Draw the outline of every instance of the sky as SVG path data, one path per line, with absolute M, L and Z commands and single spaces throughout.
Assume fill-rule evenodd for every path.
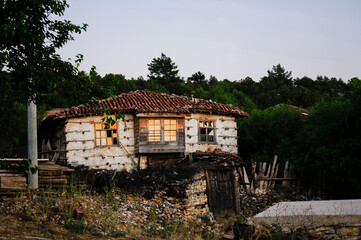
M 247 0 L 108 0 L 67 0 L 70 7 L 66 9 L 64 18 L 76 24 L 86 23 L 89 25 L 87 31 L 79 35 L 74 35 L 74 41 L 69 42 L 58 52 L 64 60 L 70 59 L 74 60 L 78 53 L 83 54 L 84 59 L 79 68 L 88 72 L 93 64 L 101 77 L 108 73 L 123 74 L 128 79 L 143 76 L 146 80 L 149 73 L 147 64 L 164 53 L 173 60 L 178 67 L 180 76 L 186 79 L 199 70 L 208 77 L 212 75 L 219 79 L 238 80 L 249 77 L 258 82 L 274 65 L 281 64 L 287 71 L 291 71 L 294 78 L 306 76 L 314 79 L 319 75 L 340 78 L 346 81 L 354 77 L 361 77 L 361 0 Z

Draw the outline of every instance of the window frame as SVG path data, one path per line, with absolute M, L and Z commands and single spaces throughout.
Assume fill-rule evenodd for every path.
M 146 119 L 147 125 L 147 142 L 150 143 L 173 143 L 178 141 L 179 140 L 178 131 L 178 119 L 176 118 L 148 118 Z M 150 126 L 149 122 L 153 120 L 155 121 L 158 120 L 160 121 L 160 140 L 158 141 L 150 141 L 150 131 L 156 131 L 154 130 L 150 130 Z M 172 126 L 174 126 L 174 124 L 165 124 L 165 121 L 175 121 L 175 129 L 172 129 Z M 165 125 L 166 126 L 170 126 L 170 129 L 166 129 Z M 170 132 L 169 133 L 171 134 L 166 136 L 166 132 Z M 176 136 L 175 137 L 175 140 L 172 140 L 172 136 Z M 166 140 L 166 137 L 170 137 L 170 140 Z M 175 135 L 173 135 L 170 133 L 174 132 L 175 132 Z
M 113 126 L 111 126 L 107 129 L 105 129 L 105 127 L 106 123 L 102 122 L 94 122 L 94 146 L 97 147 L 104 147 L 119 146 L 119 126 L 117 121 Z M 96 136 L 98 131 L 102 136 L 102 132 L 105 132 L 105 137 L 100 136 L 100 138 Z M 100 129 L 101 130 L 97 129 L 97 124 L 101 124 L 102 128 Z M 105 139 L 106 142 L 105 143 L 107 144 L 103 145 L 101 143 L 103 138 L 104 140 Z M 108 144 L 108 142 L 111 138 L 112 144 Z M 100 145 L 97 144 L 97 140 L 99 139 L 100 141 Z M 108 134 L 108 132 L 109 130 L 111 135 L 109 138 Z M 114 143 L 114 140 L 116 140 L 116 143 Z M 114 134 L 116 134 L 115 138 L 114 135 Z
M 216 120 L 200 119 L 198 121 L 198 139 L 200 144 L 217 144 L 216 133 Z M 213 141 L 209 141 L 208 138 L 208 129 L 213 129 L 214 133 L 213 137 Z M 212 122 L 213 124 L 213 126 L 211 127 L 201 127 L 201 122 Z M 206 139 L 206 141 L 202 141 L 201 138 L 205 134 L 201 134 L 202 129 L 206 129 L 206 135 L 205 133 Z

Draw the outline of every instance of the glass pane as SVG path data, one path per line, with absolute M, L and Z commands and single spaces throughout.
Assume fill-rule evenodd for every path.
M 200 138 L 201 143 L 202 142 L 206 142 L 206 136 L 205 135 L 201 135 Z
M 96 123 L 95 128 L 96 126 L 96 130 L 101 130 L 102 128 L 102 124 L 100 123 Z
M 160 125 L 160 120 L 154 120 L 154 124 L 156 125 Z
M 112 135 L 112 130 L 108 130 L 106 131 L 107 133 L 107 137 L 111 137 Z
M 100 139 L 96 139 L 96 146 L 100 146 Z
M 161 126 L 160 125 L 156 125 L 155 124 L 154 129 L 160 131 L 161 130 Z
M 112 137 L 117 137 L 117 133 L 115 133 L 117 132 L 113 133 Z
M 112 138 L 107 138 L 107 145 L 112 145 L 113 143 Z
M 175 131 L 171 131 L 171 135 L 174 136 L 176 136 L 177 132 Z
M 149 125 L 154 125 L 154 120 L 149 120 Z
M 101 145 L 104 146 L 106 145 L 106 139 L 101 139 Z
M 117 138 L 113 138 L 113 144 L 116 145 L 118 143 Z
M 171 141 L 176 141 L 176 134 L 175 136 L 171 136 Z
M 201 128 L 200 130 L 200 134 L 206 134 L 206 128 Z
M 214 135 L 214 129 L 213 128 L 209 128 L 208 130 L 207 128 L 208 135 Z
M 117 127 L 117 123 L 116 123 L 110 127 L 112 128 L 110 129 L 116 129 Z
M 213 142 L 214 140 L 214 136 L 208 136 L 208 142 Z
M 154 139 L 156 140 L 154 141 L 160 141 L 161 140 L 160 136 L 156 136 Z
M 170 141 L 171 139 L 171 137 L 169 136 L 164 136 L 164 141 Z
M 214 123 L 215 122 L 207 122 L 209 123 L 209 127 L 213 127 Z
M 171 133 L 171 131 L 164 131 L 164 136 L 169 136 Z
M 203 121 L 200 121 L 200 127 L 204 127 L 205 126 Z
M 106 131 L 100 131 L 101 134 L 101 138 L 106 138 Z
M 96 131 L 96 138 L 100 138 L 101 134 L 100 136 L 101 132 L 100 131 Z
M 164 124 L 167 125 L 171 124 L 170 123 L 170 120 L 164 120 Z

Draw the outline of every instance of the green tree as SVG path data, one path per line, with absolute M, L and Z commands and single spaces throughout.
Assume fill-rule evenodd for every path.
M 252 111 L 249 118 L 247 118 L 240 120 L 238 136 L 240 136 L 238 144 L 239 146 L 239 152 L 247 159 L 253 158 L 257 161 L 262 161 L 271 162 L 275 154 L 278 155 L 281 161 L 292 160 L 294 156 L 293 146 L 304 124 L 303 117 L 298 111 L 293 110 L 287 105 L 281 105 L 280 107 L 274 108 L 268 108 L 263 111 L 257 110 Z
M 6 90 L 10 87 L 16 90 L 18 96 L 24 98 L 37 96 L 46 93 L 49 85 L 56 87 L 57 82 L 61 81 L 64 76 L 67 77 L 74 72 L 74 66 L 68 62 L 63 61 L 55 51 L 61 47 L 70 40 L 73 40 L 73 33 L 80 33 L 86 29 L 87 25 L 78 26 L 67 20 L 58 20 L 63 16 L 64 12 L 68 5 L 65 0 L 26 0 L 22 1 L 11 0 L 7 1 L 2 1 L 0 9 L 0 24 L 1 28 L 0 35 L 0 62 L 1 70 L 7 72 L 11 77 L 1 79 L 1 84 Z
M 268 75 L 262 78 L 259 84 L 260 89 L 260 93 L 258 95 L 256 102 L 263 108 L 274 106 L 281 103 L 294 103 L 294 87 L 292 77 L 291 78 L 292 72 L 287 71 L 279 64 L 273 67 L 272 70 L 267 71 Z
M 188 76 L 188 80 L 192 82 L 193 83 L 202 84 L 207 82 L 206 79 L 205 75 L 201 72 L 199 71 L 197 72 L 191 75 L 193 76 L 189 77 Z
M 172 61 L 170 57 L 168 57 L 163 53 L 160 54 L 162 55 L 158 58 L 154 58 L 148 66 L 148 69 L 150 73 L 147 77 L 151 80 L 155 80 L 158 85 L 163 86 L 171 93 L 177 93 L 179 87 L 183 80 L 179 77 L 178 73 L 179 71 L 177 65 Z
M 17 116 L 13 114 L 24 108 L 29 98 L 35 99 L 39 104 L 39 100 L 51 90 L 56 89 L 65 79 L 71 80 L 77 69 L 70 63 L 62 60 L 56 51 L 69 41 L 73 39 L 73 34 L 85 31 L 87 26 L 86 23 L 80 26 L 73 24 L 67 20 L 61 20 L 65 10 L 69 6 L 65 0 L 26 0 L 22 1 L 12 0 L 1 1 L 0 10 L 0 65 L 1 69 L 0 80 L 0 120 L 3 126 L 8 126 L 3 128 L 0 140 L 4 140 L 9 136 L 14 138 L 18 133 L 15 129 L 22 132 L 23 127 L 11 128 L 12 123 Z M 77 61 L 82 60 L 79 54 Z

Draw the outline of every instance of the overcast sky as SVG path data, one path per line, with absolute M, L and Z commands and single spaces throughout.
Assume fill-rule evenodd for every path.
M 102 76 L 108 73 L 123 74 L 128 78 L 142 76 L 147 79 L 149 63 L 163 52 L 178 65 L 179 75 L 186 78 L 199 70 L 207 76 L 212 75 L 220 79 L 238 80 L 250 76 L 257 82 L 274 65 L 280 64 L 295 77 L 307 76 L 314 79 L 318 75 L 340 78 L 346 81 L 353 77 L 361 77 L 361 0 L 355 0 L 247 0 L 103 0 L 67 0 L 70 6 L 66 11 L 65 18 L 77 24 L 85 23 L 89 24 L 87 32 L 75 36 L 75 41 L 70 42 L 59 52 L 64 59 L 73 58 L 79 53 L 85 56 L 80 68 L 88 72 L 93 64 Z

